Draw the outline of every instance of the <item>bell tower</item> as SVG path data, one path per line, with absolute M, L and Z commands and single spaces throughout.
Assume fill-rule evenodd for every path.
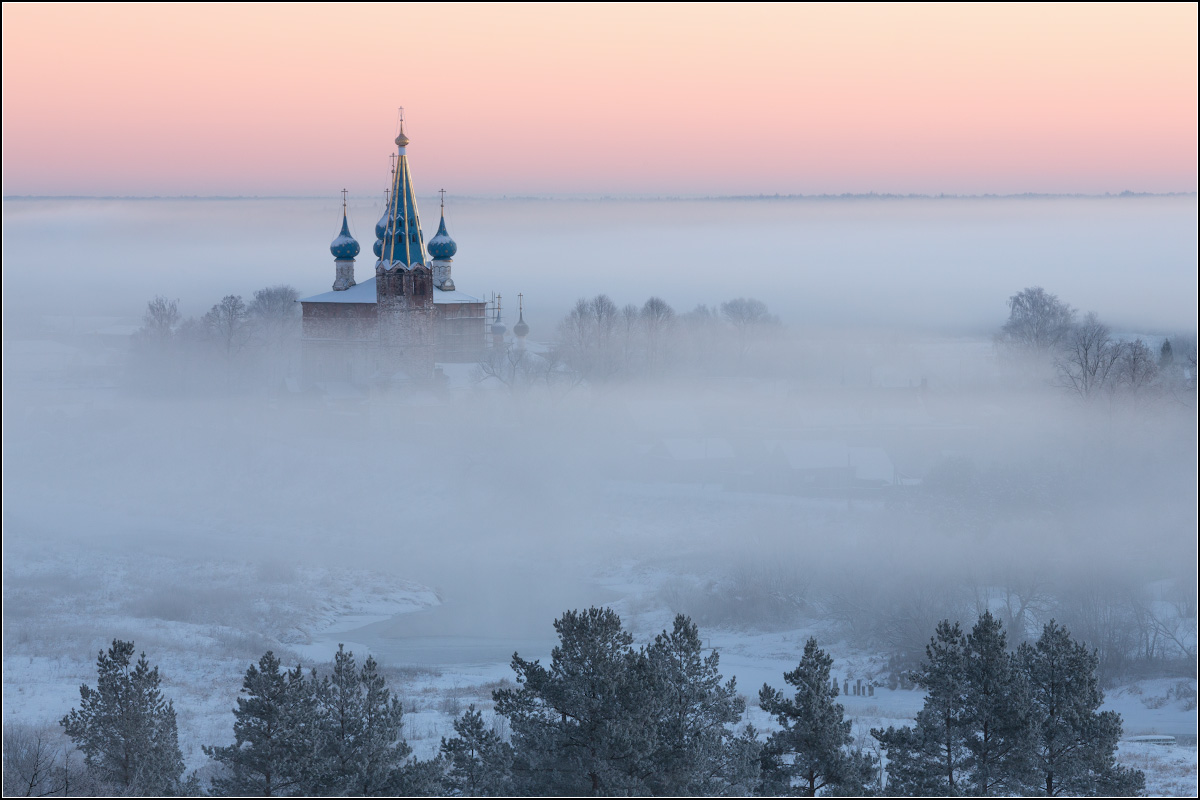
M 401 108 L 400 131 L 395 140 L 397 148 L 385 212 L 376 228 L 377 239 L 373 251 L 380 257 L 376 264 L 376 291 L 380 362 L 385 370 L 403 369 L 414 378 L 423 378 L 432 374 L 435 342 L 432 268 L 426 261 L 426 252 L 406 152 L 410 140 L 404 132 L 403 110 Z

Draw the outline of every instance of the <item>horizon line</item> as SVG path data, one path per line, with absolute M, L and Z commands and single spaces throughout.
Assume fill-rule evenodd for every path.
M 1154 197 L 1195 197 L 1198 191 L 1144 192 L 1125 190 L 1118 192 L 1088 193 L 1075 192 L 974 193 L 970 194 L 936 193 L 857 192 L 805 194 L 801 193 L 688 195 L 592 194 L 586 193 L 498 195 L 481 194 L 447 195 L 458 200 L 544 201 L 548 200 L 601 202 L 650 201 L 706 201 L 845 200 L 868 199 L 902 200 L 1027 199 L 1110 199 Z M 206 195 L 194 194 L 160 195 L 15 194 L 0 196 L 3 201 L 18 200 L 305 200 L 332 199 L 334 195 Z M 374 194 L 351 195 L 357 199 L 375 198 Z

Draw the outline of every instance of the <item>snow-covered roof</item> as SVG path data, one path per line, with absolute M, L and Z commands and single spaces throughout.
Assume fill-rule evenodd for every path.
M 850 463 L 855 469 L 856 480 L 889 483 L 893 483 L 896 477 L 894 465 L 888 454 L 882 448 L 874 447 L 849 447 L 849 454 Z
M 782 456 L 790 468 L 800 470 L 853 469 L 855 479 L 863 481 L 893 483 L 896 478 L 894 465 L 886 451 L 878 447 L 851 447 L 842 442 L 782 440 L 769 443 L 774 451 Z
M 664 456 L 677 461 L 687 461 L 734 458 L 735 453 L 727 440 L 718 438 L 663 438 L 660 447 L 652 448 L 651 454 L 660 457 Z
M 826 469 L 850 466 L 849 447 L 843 442 L 798 441 L 775 441 L 773 449 L 780 453 L 791 469 Z
M 376 277 L 371 278 L 343 291 L 331 291 L 301 299 L 301 303 L 348 303 L 373 304 L 377 303 L 376 292 Z M 445 291 L 435 287 L 433 293 L 434 304 L 477 303 L 485 301 L 457 290 Z

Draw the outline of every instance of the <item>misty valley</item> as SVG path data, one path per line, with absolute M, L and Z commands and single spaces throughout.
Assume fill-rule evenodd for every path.
M 505 322 L 515 323 L 519 290 L 529 342 L 502 329 L 474 359 L 439 365 L 431 379 L 304 380 L 300 298 L 325 290 L 333 270 L 290 239 L 342 215 L 323 201 L 5 201 L 3 472 L 5 793 L 535 794 L 1028 793 L 1192 795 L 1196 780 L 1196 282 L 1172 283 L 1195 255 L 1195 197 L 1094 199 L 463 202 L 455 231 L 481 231 L 454 280 L 504 289 Z M 104 705 L 104 675 L 139 686 L 178 742 L 178 759 L 139 774 L 85 771 L 81 752 Z M 289 748 L 333 748 L 341 762 L 280 755 L 273 785 L 243 759 L 255 698 L 271 696 L 296 720 L 346 719 L 346 696 L 381 730 L 372 768 L 353 766 L 345 742 L 294 739 Z M 1038 716 L 1050 664 L 1068 663 L 1081 684 L 1077 736 L 1096 750 L 1067 764 L 1035 743 L 1055 724 Z M 89 256 L 57 266 L 38 246 L 65 220 L 64 241 Z M 710 241 L 714 222 L 760 250 L 750 265 Z M 1097 266 L 1086 279 L 1067 278 L 1061 254 L 1077 249 Z M 1000 719 L 999 750 L 978 750 L 971 725 Z M 1121 268 L 1143 240 L 1150 265 L 1136 282 Z M 544 214 L 554 222 L 536 243 L 519 221 Z M 158 256 L 182 240 L 185 253 L 169 270 Z M 563 756 L 586 728 L 590 756 Z M 87 268 L 88 258 L 121 276 L 104 282 Z M 39 277 L 11 266 L 20 258 L 48 267 Z M 960 735 L 940 754 L 921 743 Z M 614 246 L 643 260 L 612 262 Z M 351 212 L 373 220 L 367 200 Z

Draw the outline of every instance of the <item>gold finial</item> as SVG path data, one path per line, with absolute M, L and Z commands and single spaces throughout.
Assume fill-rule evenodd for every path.
M 399 107 L 399 133 L 395 140 L 396 145 L 400 147 L 406 147 L 410 140 L 404 133 L 404 112 L 403 107 Z

